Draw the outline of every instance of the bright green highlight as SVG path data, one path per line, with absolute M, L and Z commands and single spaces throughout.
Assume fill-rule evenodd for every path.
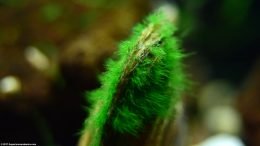
M 86 145 L 90 146 L 99 146 L 105 128 L 104 124 L 112 126 L 114 130 L 120 133 L 127 133 L 135 135 L 138 135 L 138 133 L 146 123 L 159 117 L 167 117 L 169 108 L 175 105 L 183 88 L 184 75 L 182 71 L 182 67 L 181 62 L 183 55 L 179 49 L 176 38 L 172 36 L 176 29 L 168 19 L 161 11 L 157 11 L 146 19 L 143 23 L 135 27 L 132 35 L 127 41 L 120 43 L 118 53 L 117 51 L 118 59 L 116 60 L 109 60 L 107 64 L 107 72 L 101 75 L 100 79 L 102 84 L 101 88 L 87 94 L 87 98 L 93 105 L 90 110 L 90 116 L 85 122 L 85 127 L 83 134 L 88 135 L 89 141 Z

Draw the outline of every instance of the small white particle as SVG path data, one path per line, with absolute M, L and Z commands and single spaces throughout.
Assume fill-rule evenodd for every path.
M 4 93 L 5 94 L 16 93 L 20 91 L 21 89 L 21 83 L 19 79 L 17 77 L 13 76 L 8 76 L 4 77 L 1 81 L 0 79 L 0 92 Z
M 46 56 L 46 55 L 41 52 L 40 50 L 35 47 L 29 47 L 25 50 L 24 54 L 25 52 L 25 57 L 26 59 L 31 65 L 39 70 L 43 71 L 47 70 L 50 66 L 50 64 L 49 60 Z

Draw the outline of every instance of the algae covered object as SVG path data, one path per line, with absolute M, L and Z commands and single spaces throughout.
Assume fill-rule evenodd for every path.
M 110 125 L 116 131 L 120 133 L 128 133 L 134 135 L 138 135 L 138 131 L 142 130 L 143 125 L 157 117 L 168 117 L 168 110 L 179 98 L 179 93 L 183 86 L 183 80 L 184 76 L 182 72 L 182 66 L 180 62 L 183 56 L 177 45 L 177 40 L 172 35 L 176 29 L 167 17 L 162 11 L 157 11 L 148 17 L 143 23 L 138 25 L 134 28 L 132 36 L 128 40 L 123 42 L 119 45 L 119 49 L 117 53 L 118 58 L 115 60 L 109 60 L 107 64 L 107 71 L 101 77 L 101 82 L 102 86 L 98 89 L 88 94 L 87 97 L 92 104 L 89 117 L 85 120 L 85 126 L 83 133 L 86 141 L 86 145 L 95 146 L 99 146 L 102 136 L 105 131 L 105 125 Z

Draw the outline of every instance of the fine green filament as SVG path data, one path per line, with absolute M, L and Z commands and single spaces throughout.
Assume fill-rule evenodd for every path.
M 126 133 L 134 135 L 138 135 L 138 133 L 147 122 L 153 120 L 158 117 L 165 117 L 169 116 L 167 111 L 171 106 L 177 102 L 179 98 L 179 94 L 183 87 L 183 80 L 184 76 L 182 70 L 182 66 L 180 62 L 183 56 L 178 47 L 177 40 L 172 36 L 175 30 L 175 27 L 161 11 L 157 11 L 146 19 L 143 24 L 141 24 L 135 27 L 132 36 L 126 41 L 122 42 L 116 55 L 118 56 L 117 60 L 109 60 L 107 64 L 107 72 L 101 75 L 100 81 L 101 79 L 102 86 L 98 89 L 87 94 L 87 98 L 92 104 L 89 116 L 85 122 L 85 127 L 83 134 L 85 137 L 87 146 L 100 146 L 102 137 L 105 129 L 105 125 L 110 125 L 113 129 L 119 133 Z

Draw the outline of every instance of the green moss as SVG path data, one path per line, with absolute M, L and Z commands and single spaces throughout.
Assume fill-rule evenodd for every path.
M 109 60 L 107 64 L 107 72 L 101 75 L 100 79 L 102 84 L 101 88 L 87 94 L 87 97 L 93 106 L 90 110 L 90 116 L 85 122 L 85 128 L 83 132 L 91 134 L 90 146 L 99 146 L 105 125 L 110 125 L 116 131 L 120 133 L 127 133 L 137 135 L 145 123 L 157 117 L 166 117 L 171 104 L 178 100 L 179 95 L 183 88 L 183 82 L 184 76 L 182 70 L 182 66 L 180 62 L 183 56 L 178 46 L 177 41 L 172 35 L 176 29 L 163 13 L 159 11 L 157 11 L 146 19 L 142 24 L 135 27 L 132 35 L 127 41 L 120 43 L 118 53 L 117 51 L 118 59 L 116 60 Z

